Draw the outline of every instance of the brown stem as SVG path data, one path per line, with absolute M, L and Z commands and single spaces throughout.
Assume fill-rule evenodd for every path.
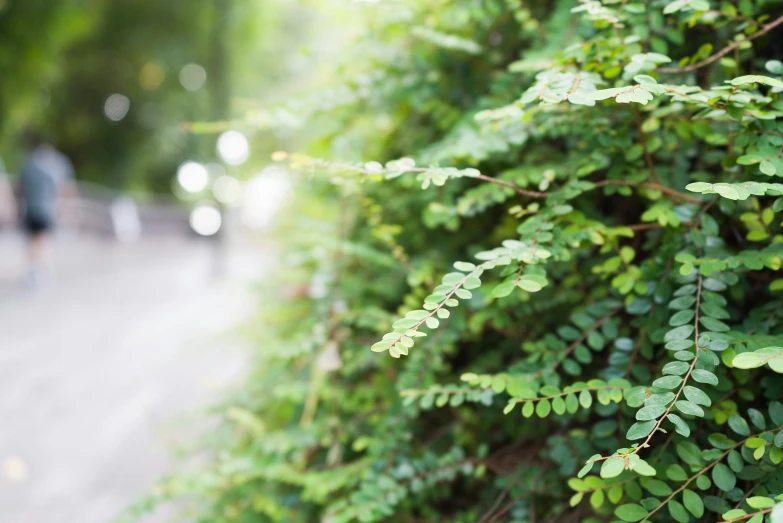
M 658 183 L 640 182 L 635 182 L 624 180 L 613 180 L 608 179 L 595 182 L 595 187 L 600 187 L 608 185 L 615 185 L 635 187 L 642 187 L 663 192 L 674 199 L 688 202 L 690 203 L 701 204 L 703 200 L 679 192 L 671 188 Z
M 701 68 L 714 62 L 734 50 L 738 48 L 745 43 L 753 40 L 767 33 L 782 23 L 783 23 L 783 15 L 782 15 L 770 23 L 762 26 L 761 30 L 747 37 L 737 41 L 715 53 L 707 58 L 696 63 L 682 68 L 658 68 L 656 72 L 665 73 L 681 73 L 693 71 Z
M 754 516 L 759 513 L 764 514 L 768 513 L 772 511 L 774 507 L 748 514 L 745 515 L 740 517 L 725 521 L 722 523 L 731 523 L 741 521 L 752 518 Z

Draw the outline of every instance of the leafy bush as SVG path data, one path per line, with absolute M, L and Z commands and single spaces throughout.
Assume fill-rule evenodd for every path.
M 279 275 L 267 278 L 288 297 L 264 307 L 256 373 L 228 411 L 210 471 L 162 484 L 163 497 L 196 493 L 201 521 L 515 521 L 761 521 L 783 497 L 783 366 L 782 301 L 780 212 L 783 208 L 783 111 L 780 51 L 780 1 L 593 1 L 466 0 L 462 2 L 393 2 L 368 6 L 367 30 L 338 74 L 344 84 L 292 106 L 323 133 L 306 155 L 278 153 L 274 156 L 300 174 L 301 186 L 285 236 L 291 241 Z

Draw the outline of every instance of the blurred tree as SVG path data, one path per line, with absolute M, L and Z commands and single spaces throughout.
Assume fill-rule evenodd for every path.
M 181 133 L 182 122 L 230 118 L 232 93 L 257 99 L 266 86 L 285 76 L 289 64 L 279 58 L 281 48 L 295 48 L 297 35 L 307 28 L 301 21 L 301 7 L 273 0 L 259 3 L 248 0 L 191 0 L 184 2 L 81 0 L 11 0 L 0 4 L 0 72 L 5 84 L 0 96 L 0 156 L 7 158 L 11 170 L 19 163 L 20 133 L 29 125 L 44 130 L 74 161 L 79 178 L 114 187 L 167 191 L 178 164 L 187 159 L 215 161 L 215 136 Z M 274 142 L 274 136 L 263 136 L 265 142 Z

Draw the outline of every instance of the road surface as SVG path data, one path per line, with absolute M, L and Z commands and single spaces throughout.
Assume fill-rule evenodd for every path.
M 54 276 L 48 287 L 34 293 L 24 286 L 24 247 L 21 237 L 0 233 L 0 523 L 108 523 L 153 485 L 170 463 L 168 456 L 175 443 L 190 440 L 204 425 L 203 408 L 220 399 L 225 390 L 241 381 L 245 358 L 243 345 L 231 328 L 252 310 L 247 283 L 269 259 L 262 248 L 231 249 L 225 277 L 214 279 L 212 249 L 206 241 L 171 238 L 147 240 L 131 245 L 118 245 L 108 240 L 61 237 L 54 254 Z

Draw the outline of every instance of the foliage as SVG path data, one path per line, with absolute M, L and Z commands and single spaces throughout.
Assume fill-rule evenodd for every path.
M 286 300 L 265 306 L 258 369 L 234 405 L 244 415 L 229 417 L 211 469 L 195 479 L 174 478 L 160 486 L 166 497 L 196 493 L 201 521 L 586 521 L 762 521 L 783 497 L 783 403 L 780 259 L 783 161 L 783 110 L 780 53 L 781 2 L 769 1 L 578 2 L 491 1 L 383 3 L 367 7 L 366 36 L 353 48 L 352 61 L 337 70 L 352 95 L 330 108 L 299 107 L 324 134 L 306 154 L 274 154 L 300 175 L 301 187 L 286 236 L 291 242 L 279 276 L 265 278 L 288 289 Z
M 107 186 L 169 192 L 176 167 L 185 160 L 216 162 L 215 137 L 181 133 L 180 124 L 197 119 L 228 119 L 230 96 L 266 95 L 265 87 L 286 68 L 284 64 L 271 59 L 305 31 L 306 24 L 294 31 L 286 31 L 286 26 L 301 18 L 302 7 L 269 0 L 262 7 L 249 0 L 193 0 L 183 3 L 134 0 L 119 2 L 108 0 L 17 0 L 0 3 L 0 72 L 5 86 L 0 95 L 0 155 L 14 172 L 23 159 L 22 133 L 31 128 L 41 132 L 72 158 L 78 178 Z M 180 83 L 180 72 L 188 64 L 199 64 L 207 75 L 203 86 L 190 92 Z M 116 122 L 104 115 L 104 105 L 113 93 L 129 99 L 128 114 Z

